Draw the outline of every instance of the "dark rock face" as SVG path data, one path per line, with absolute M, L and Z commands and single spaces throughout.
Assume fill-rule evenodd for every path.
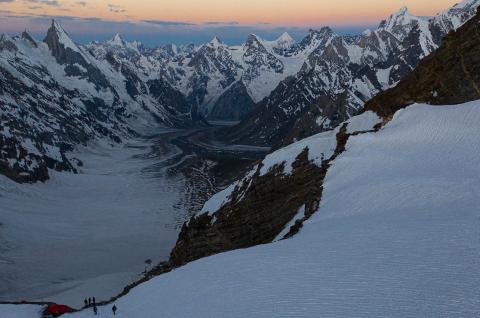
M 0 135 L 0 149 L 2 149 L 0 160 L 0 173 L 13 180 L 20 183 L 26 183 L 38 181 L 46 181 L 49 177 L 46 161 L 42 158 L 38 156 L 29 154 L 27 150 L 17 144 L 16 140 L 12 138 L 7 138 L 4 136 Z M 15 160 L 16 162 L 12 165 L 7 164 L 8 160 Z
M 274 166 L 266 175 L 260 175 L 261 166 L 257 167 L 254 175 L 246 177 L 238 183 L 225 205 L 213 214 L 206 213 L 192 217 L 190 221 L 183 226 L 176 245 L 172 251 L 169 262 L 169 267 L 174 268 L 203 257 L 231 250 L 272 242 L 282 231 L 298 212 L 301 207 L 305 206 L 304 215 L 296 221 L 283 238 L 288 238 L 296 234 L 302 226 L 304 221 L 308 219 L 318 210 L 323 190 L 323 182 L 332 161 L 345 150 L 345 146 L 350 136 L 347 132 L 347 124 L 343 124 L 336 135 L 336 149 L 331 157 L 322 161 L 320 167 L 308 160 L 309 149 L 305 148 L 297 157 L 292 166 L 292 173 L 287 175 L 283 173 L 283 164 Z
M 223 207 L 213 216 L 206 213 L 192 218 L 188 225 L 183 226 L 176 245 L 171 254 L 170 262 L 175 267 L 206 256 L 234 249 L 247 247 L 270 242 L 279 234 L 288 222 L 292 219 L 303 204 L 317 200 L 321 193 L 321 185 L 325 171 L 321 168 L 308 162 L 308 150 L 306 149 L 296 160 L 292 176 L 281 175 L 282 167 L 278 167 L 264 176 L 258 176 L 259 167 L 257 173 L 253 178 L 250 186 L 247 190 L 248 183 L 244 183 L 232 194 L 230 202 Z M 239 195 L 245 191 L 244 196 Z
M 480 99 L 480 54 L 480 10 L 477 15 L 456 31 L 451 33 L 444 38 L 442 46 L 436 51 L 421 61 L 416 69 L 411 73 L 395 87 L 379 94 L 365 105 L 365 109 L 374 111 L 386 118 L 391 117 L 398 109 L 403 108 L 415 102 L 434 104 L 457 104 L 473 100 Z
M 246 87 L 242 81 L 238 81 L 231 86 L 217 101 L 210 112 L 209 117 L 210 119 L 221 120 L 240 120 L 244 118 L 252 111 L 255 106 L 255 104 L 250 96 L 247 91 Z
M 188 117 L 193 121 L 199 123 L 202 119 L 202 117 L 198 115 L 195 107 L 191 107 L 183 94 L 176 90 L 166 81 L 157 79 L 148 81 L 147 84 L 149 92 L 160 105 L 167 105 L 163 107 L 171 116 L 171 125 L 180 128 L 187 127 L 192 127 L 191 123 L 186 123 L 180 119 L 176 120 L 178 118 Z M 160 124 L 163 120 L 159 120 Z
M 58 142 L 61 140 L 80 143 L 85 142 L 87 138 L 79 123 L 78 119 L 74 119 L 63 113 L 56 114 L 57 110 L 50 103 L 44 92 L 27 86 L 6 70 L 0 67 L 0 94 L 7 94 L 17 101 L 22 101 L 22 97 L 29 93 L 34 94 L 37 98 L 36 102 L 28 100 L 28 107 L 20 108 L 15 104 L 0 102 L 3 112 L 0 113 L 0 173 L 18 182 L 26 182 L 45 181 L 49 177 L 47 168 L 54 169 L 58 171 L 66 171 L 77 172 L 65 155 L 65 151 L 70 150 L 68 145 Z M 64 121 L 64 129 L 49 133 L 30 126 L 30 122 L 36 122 L 39 118 L 46 117 L 50 120 L 58 114 Z M 57 87 L 59 92 L 63 92 L 65 97 L 72 94 Z M 82 120 L 88 120 L 88 115 L 84 112 Z M 31 112 L 27 111 L 30 107 Z

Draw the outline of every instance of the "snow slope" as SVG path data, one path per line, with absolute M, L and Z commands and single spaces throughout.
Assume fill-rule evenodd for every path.
M 354 317 L 477 317 L 480 313 L 480 212 L 478 208 L 480 197 L 479 178 L 480 142 L 478 138 L 480 114 L 480 101 L 454 106 L 414 105 L 398 112 L 391 121 L 377 133 L 366 133 L 351 137 L 346 146 L 347 150 L 336 159 L 327 174 L 324 193 L 319 211 L 310 218 L 297 236 L 270 244 L 221 254 L 194 262 L 139 286 L 117 301 L 118 317 Z M 66 316 L 74 318 L 92 317 L 92 313 L 88 310 Z M 99 317 L 112 317 L 109 307 L 99 307 Z
M 40 316 L 40 313 L 42 308 L 41 306 L 33 305 L 24 305 L 20 306 L 14 305 L 1 305 L 1 308 L 2 318 L 16 318 L 31 317 L 35 317 Z

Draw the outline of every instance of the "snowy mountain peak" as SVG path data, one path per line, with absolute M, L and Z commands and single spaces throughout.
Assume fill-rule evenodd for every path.
M 218 47 L 222 45 L 223 45 L 223 43 L 220 39 L 220 38 L 216 36 L 208 43 L 214 47 Z
M 123 39 L 118 32 L 108 43 L 113 46 L 122 46 L 122 48 L 125 44 L 125 41 Z
M 52 19 L 52 23 L 50 29 L 56 32 L 58 35 L 63 37 L 64 36 L 68 38 L 70 38 L 69 37 L 67 33 L 63 28 L 57 21 L 53 20 Z
M 284 32 L 277 40 L 278 41 L 282 40 L 285 41 L 294 41 L 293 39 L 288 32 Z
M 310 29 L 308 35 L 304 38 L 300 44 L 300 48 L 306 52 L 309 53 L 316 49 L 320 46 L 324 46 L 334 35 L 333 30 L 329 27 L 323 27 L 319 30 Z
M 0 52 L 4 50 L 11 51 L 17 51 L 18 49 L 16 45 L 14 44 L 13 40 L 10 36 L 6 34 L 2 34 L 0 37 Z
M 404 6 L 396 13 L 397 16 L 409 14 L 409 12 L 408 7 Z
M 330 27 L 326 26 L 324 27 L 323 27 L 319 30 L 310 30 L 311 34 L 313 31 L 313 33 L 322 35 L 326 35 L 333 34 L 334 32 Z
M 263 40 L 256 35 L 254 34 L 250 34 L 247 39 L 245 45 L 246 47 L 251 48 L 264 48 L 263 41 Z
M 23 39 L 29 42 L 31 42 L 29 43 L 35 47 L 37 47 L 37 44 L 33 37 L 25 30 L 26 31 L 22 32 L 21 37 Z
M 286 32 L 284 32 L 278 39 L 274 41 L 273 46 L 276 48 L 281 48 L 286 49 L 291 47 L 296 43 L 294 39 Z
M 387 19 L 382 21 L 379 26 L 379 29 L 387 31 L 391 33 L 396 36 L 399 40 L 403 40 L 404 37 L 414 28 L 419 25 L 424 25 L 424 28 L 428 28 L 428 19 L 423 17 L 414 16 L 409 12 L 407 7 L 402 7 L 400 10 L 393 14 Z
M 307 35 L 306 39 L 312 41 L 317 41 L 322 39 L 326 39 L 331 37 L 334 36 L 335 33 L 334 32 L 331 28 L 327 26 L 328 27 L 322 27 L 321 29 L 317 30 L 310 30 L 308 36 Z
M 414 19 L 417 18 L 410 14 L 407 7 L 402 7 L 400 10 L 395 13 L 392 14 L 388 19 L 381 22 L 380 27 L 381 28 L 391 32 L 395 27 L 405 25 L 409 23 Z
M 249 43 L 256 42 L 261 42 L 260 38 L 257 35 L 253 34 L 249 34 L 248 38 L 247 36 L 247 41 L 245 42 Z
M 59 23 L 53 20 L 51 26 L 48 30 L 47 35 L 44 41 L 48 44 L 49 48 L 53 51 L 57 51 L 59 49 L 59 45 L 63 46 L 64 49 L 70 48 L 72 50 L 76 52 L 80 52 L 77 46 L 72 40 L 67 33 Z

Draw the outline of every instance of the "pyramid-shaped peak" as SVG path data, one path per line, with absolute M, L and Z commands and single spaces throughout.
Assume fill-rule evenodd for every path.
M 223 45 L 223 43 L 220 39 L 219 37 L 215 36 L 209 43 L 213 45 L 215 47 L 222 45 Z
M 78 48 L 60 24 L 57 21 L 53 20 L 52 21 L 51 27 L 48 29 L 47 36 L 44 41 L 48 44 L 52 50 L 52 46 L 56 46 L 58 44 L 63 45 L 64 48 L 69 48 L 75 51 L 78 51 Z
M 254 34 L 249 34 L 249 36 L 247 38 L 246 44 L 249 45 L 256 44 L 260 44 L 262 43 L 262 39 L 256 35 Z
M 53 19 L 52 20 L 52 21 L 50 29 L 55 30 L 57 32 L 62 33 L 66 33 L 66 32 L 59 22 Z
M 295 41 L 290 35 L 288 32 L 284 32 L 276 41 L 279 43 L 283 43 L 294 44 L 295 42 Z
M 277 40 L 278 41 L 294 41 L 294 40 L 290 35 L 288 32 L 284 32 Z
M 116 33 L 114 37 L 109 41 L 109 44 L 117 46 L 124 46 L 125 41 L 123 39 L 119 33 Z
M 54 20 L 52 20 L 52 25 L 48 30 L 47 35 L 44 41 L 48 46 L 52 54 L 57 60 L 60 64 L 67 62 L 71 56 L 70 50 L 81 55 L 85 62 L 88 59 L 70 37 L 60 24 Z
M 37 47 L 37 44 L 33 37 L 26 31 L 28 30 L 26 30 L 22 32 L 21 37 L 23 39 L 29 42 L 35 47 Z
M 295 41 L 287 32 L 284 32 L 278 39 L 274 41 L 274 47 L 278 48 L 282 48 L 284 49 L 292 47 L 296 42 Z

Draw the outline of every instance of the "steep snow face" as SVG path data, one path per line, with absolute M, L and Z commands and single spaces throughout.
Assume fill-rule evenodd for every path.
M 406 7 L 403 7 L 400 11 L 390 16 L 387 20 L 382 22 L 379 27 L 380 30 L 384 30 L 394 35 L 399 41 L 403 42 L 410 34 L 414 33 L 418 34 L 418 41 L 422 51 L 420 58 L 422 58 L 430 53 L 438 47 L 438 45 L 433 38 L 431 27 L 431 18 L 419 17 L 411 15 Z
M 301 42 L 296 45 L 292 47 L 291 52 L 288 54 L 295 55 L 304 55 L 308 56 L 314 51 L 318 49 L 322 51 L 330 42 L 336 36 L 331 28 L 327 27 L 324 27 L 319 30 L 309 30 L 308 34 Z
M 65 49 L 69 48 L 73 51 L 83 54 L 77 46 L 72 40 L 67 33 L 59 23 L 55 21 L 52 21 L 52 28 L 54 31 L 57 37 L 60 44 L 64 46 Z
M 297 59 L 291 58 L 287 59 L 278 54 L 275 48 L 279 44 L 266 41 L 255 35 L 250 35 L 240 51 L 241 55 L 235 57 L 239 63 L 243 67 L 242 80 L 254 102 L 258 102 L 265 97 L 269 95 L 272 90 L 286 77 L 294 74 L 300 70 L 300 64 Z
M 480 144 L 477 137 L 480 114 L 480 101 L 452 106 L 414 105 L 398 112 L 391 121 L 377 133 L 368 133 L 350 137 L 346 151 L 335 160 L 328 172 L 319 209 L 294 238 L 269 244 L 221 254 L 194 262 L 139 286 L 116 302 L 118 317 L 247 317 L 395 317 L 442 316 L 475 317 L 480 311 L 480 276 L 477 269 L 480 264 L 480 244 L 478 240 L 480 191 L 479 176 Z M 99 307 L 99 317 L 111 317 L 111 306 Z M 370 125 L 368 116 L 355 122 L 362 130 Z M 91 310 L 86 310 L 66 317 L 91 317 Z
M 40 317 L 41 315 L 41 311 L 43 310 L 43 306 L 31 305 L 1 305 L 1 309 L 2 315 L 3 318 L 15 318 L 36 317 Z
M 477 9 L 480 5 L 480 1 L 476 0 L 463 0 L 451 8 L 446 10 L 437 16 L 436 15 L 434 24 L 439 28 L 443 30 L 450 30 L 459 28 L 462 25 L 468 20 L 471 15 L 475 13 Z

